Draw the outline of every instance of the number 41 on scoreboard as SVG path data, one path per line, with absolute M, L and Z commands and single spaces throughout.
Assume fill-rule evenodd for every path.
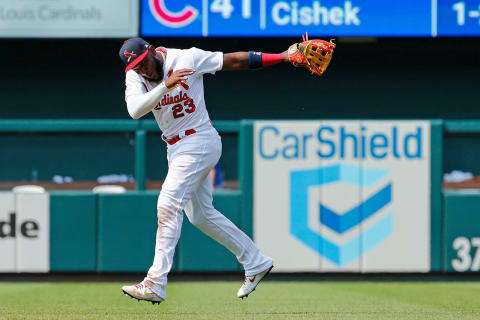
M 231 0 L 213 0 L 213 1 L 210 6 L 210 11 L 214 13 L 220 13 L 223 19 L 228 19 L 232 16 L 231 15 L 235 8 L 234 7 L 231 3 Z M 247 19 L 251 18 L 251 0 L 242 0 L 242 18 Z

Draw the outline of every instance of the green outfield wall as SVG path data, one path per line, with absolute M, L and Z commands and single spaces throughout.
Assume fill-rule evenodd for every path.
M 105 194 L 97 195 L 90 192 L 51 192 L 50 197 L 50 271 L 141 272 L 148 270 L 153 260 L 157 224 L 156 207 L 158 192 L 146 191 L 144 192 L 130 192 L 126 194 Z M 173 271 L 236 271 L 240 270 L 237 260 L 230 252 L 194 227 L 193 227 L 185 217 L 182 229 L 182 235 L 177 246 L 174 261 Z M 241 208 L 241 192 L 237 191 L 221 190 L 214 193 L 214 206 L 242 229 Z
M 43 121 L 1 120 L 0 125 L 1 143 L 24 143 L 35 152 L 46 152 L 40 157 L 45 166 L 39 171 L 54 167 L 48 153 L 64 153 L 65 166 L 83 163 L 86 171 L 97 170 L 99 174 L 112 163 L 119 162 L 137 178 L 137 191 L 119 195 L 109 194 L 94 194 L 89 191 L 50 191 L 49 255 L 51 271 L 142 272 L 148 269 L 153 259 L 156 227 L 156 203 L 159 190 L 143 190 L 152 170 L 159 170 L 157 157 L 165 157 L 164 145 L 159 143 L 158 131 L 153 121 L 101 120 Z M 431 120 L 431 158 L 430 175 L 431 179 L 430 252 L 430 271 L 467 272 L 478 272 L 480 267 L 480 192 L 466 190 L 442 191 L 442 176 L 446 166 L 458 161 L 467 161 L 462 157 L 465 151 L 468 159 L 475 159 L 467 145 L 480 134 L 480 121 L 455 121 Z M 254 233 L 253 205 L 254 201 L 253 148 L 254 134 L 253 121 L 216 121 L 215 125 L 222 135 L 230 136 L 231 143 L 223 143 L 229 157 L 235 158 L 231 167 L 239 181 L 239 190 L 217 190 L 214 194 L 214 205 L 251 237 Z M 224 248 L 200 232 L 184 219 L 182 235 L 177 247 L 173 271 L 237 271 L 241 270 L 234 256 Z M 37 159 L 17 159 L 9 156 L 9 152 L 25 152 L 19 145 L 17 150 L 2 149 L 3 159 L 9 159 L 2 164 L 2 175 L 15 177 L 15 170 Z M 453 141 L 465 142 L 463 148 L 452 149 Z M 78 142 L 86 139 L 92 140 L 86 144 Z M 105 138 L 109 143 L 100 142 Z M 71 157 L 74 152 L 79 156 Z M 72 140 L 67 142 L 65 136 Z
M 444 202 L 442 231 L 443 267 L 443 271 L 472 272 L 476 272 L 480 271 L 480 194 L 478 190 L 462 190 L 458 191 L 449 191 L 444 193 Z

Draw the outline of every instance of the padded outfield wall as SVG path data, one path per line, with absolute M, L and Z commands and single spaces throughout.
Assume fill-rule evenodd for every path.
M 239 127 L 239 190 L 217 190 L 214 196 L 214 205 L 252 237 L 265 252 L 277 260 L 278 271 L 343 272 L 418 272 L 441 271 L 475 272 L 480 268 L 480 229 L 476 227 L 480 221 L 478 212 L 480 195 L 474 192 L 441 192 L 443 138 L 445 131 L 454 134 L 457 130 L 441 121 L 275 121 L 266 122 L 242 121 Z M 89 271 L 106 272 L 146 271 L 152 261 L 156 224 L 156 202 L 158 191 L 148 190 L 116 195 L 99 195 L 88 192 L 51 192 L 42 196 L 2 192 L 0 206 L 0 246 L 2 255 L 1 272 Z M 174 271 L 241 271 L 233 255 L 193 227 L 185 220 L 174 264 Z M 145 159 L 146 144 L 134 144 L 135 159 Z M 143 237 L 134 241 L 125 236 L 132 230 L 142 230 Z M 137 167 L 136 174 L 146 173 Z M 475 132 L 479 129 L 474 126 L 469 130 Z M 146 129 L 139 126 L 134 131 Z

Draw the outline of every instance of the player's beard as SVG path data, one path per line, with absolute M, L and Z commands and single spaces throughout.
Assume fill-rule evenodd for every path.
M 163 61 L 160 61 L 158 58 L 154 57 L 155 69 L 157 75 L 155 78 L 151 78 L 144 76 L 146 78 L 150 81 L 157 82 L 161 81 L 163 78 L 164 73 L 163 68 Z

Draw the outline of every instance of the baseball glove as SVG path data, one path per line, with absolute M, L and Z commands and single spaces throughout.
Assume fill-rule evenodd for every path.
M 296 67 L 304 67 L 306 68 L 315 75 L 320 76 L 324 73 L 330 62 L 333 54 L 333 50 L 336 46 L 332 39 L 330 42 L 318 39 L 309 40 L 307 32 L 305 37 L 302 35 L 303 42 L 294 44 L 289 47 L 288 52 L 289 61 Z

